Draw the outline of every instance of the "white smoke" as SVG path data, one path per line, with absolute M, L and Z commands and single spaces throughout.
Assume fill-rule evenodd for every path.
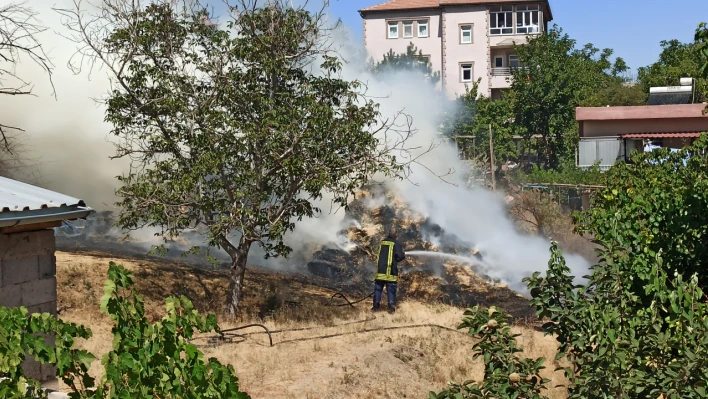
M 464 178 L 465 165 L 458 160 L 456 148 L 441 141 L 437 127 L 442 106 L 440 94 L 421 82 L 417 76 L 403 73 L 376 78 L 366 71 L 366 61 L 369 57 L 361 46 L 351 39 L 352 33 L 345 26 L 336 33 L 334 42 L 346 62 L 342 76 L 347 79 L 357 79 L 368 84 L 368 95 L 378 98 L 383 115 L 392 116 L 402 110 L 413 117 L 414 127 L 418 132 L 410 144 L 426 150 L 433 141 L 439 146 L 419 159 L 422 165 L 414 165 L 410 180 L 390 182 L 389 187 L 405 199 L 414 210 L 430 218 L 445 229 L 480 249 L 486 261 L 495 267 L 486 274 L 506 282 L 513 288 L 522 289 L 521 278 L 535 271 L 545 270 L 549 257 L 549 243 L 544 239 L 519 234 L 509 219 L 501 196 L 481 189 L 466 189 Z M 65 32 L 58 15 L 50 7 L 68 7 L 73 2 L 66 0 L 53 4 L 40 0 L 30 0 L 25 3 L 40 12 L 41 21 L 52 29 L 39 37 L 51 55 L 56 66 L 54 78 L 58 99 L 51 97 L 52 91 L 44 74 L 37 68 L 26 62 L 22 64 L 22 76 L 35 84 L 36 97 L 0 97 L 2 123 L 21 126 L 41 174 L 41 183 L 46 188 L 84 199 L 91 206 L 97 209 L 110 209 L 118 198 L 113 194 L 119 183 L 114 177 L 128 171 L 127 161 L 109 159 L 115 150 L 107 138 L 111 127 L 103 122 L 104 110 L 93 100 L 107 95 L 109 84 L 104 73 L 94 73 L 91 81 L 84 75 L 76 76 L 65 66 L 75 51 L 75 44 L 61 37 L 57 32 Z M 329 196 L 325 195 L 318 205 L 323 211 L 318 217 L 297 223 L 296 231 L 285 238 L 296 253 L 310 253 L 323 244 L 350 250 L 353 244 L 336 233 L 346 227 L 343 210 L 330 209 Z M 263 259 L 263 251 L 254 245 L 248 262 L 281 269 L 296 267 L 286 259 Z M 581 276 L 587 272 L 590 263 L 578 256 L 571 255 L 566 258 L 574 273 Z M 155 230 L 150 229 L 138 235 L 149 244 L 161 244 L 161 239 L 152 236 Z M 442 179 L 435 175 L 446 175 L 451 168 L 456 172 Z
M 0 96 L 0 116 L 3 124 L 21 127 L 26 131 L 15 135 L 22 141 L 26 150 L 23 155 L 29 158 L 40 174 L 32 182 L 48 189 L 83 199 L 94 209 L 109 209 L 119 199 L 114 194 L 117 185 L 116 176 L 129 169 L 127 161 L 108 159 L 116 153 L 113 146 L 108 140 L 110 125 L 104 122 L 104 110 L 94 100 L 105 96 L 110 88 L 105 73 L 96 73 L 90 81 L 86 75 L 75 76 L 66 66 L 76 49 L 76 45 L 62 36 L 67 34 L 57 13 L 51 7 L 68 8 L 74 3 L 70 0 L 62 0 L 56 3 L 40 0 L 30 0 L 22 3 L 37 12 L 42 25 L 49 29 L 37 36 L 54 65 L 53 89 L 46 73 L 25 57 L 17 67 L 18 76 L 32 83 L 34 96 Z M 56 100 L 51 94 L 56 89 Z
M 550 242 L 542 237 L 520 234 L 508 216 L 503 195 L 479 188 L 466 188 L 465 172 L 469 167 L 459 159 L 456 147 L 450 142 L 441 140 L 438 127 L 443 106 L 449 106 L 432 86 L 422 83 L 419 76 L 411 73 L 398 73 L 375 77 L 368 72 L 364 63 L 349 62 L 345 67 L 344 76 L 348 79 L 358 79 L 368 83 L 369 95 L 379 98 L 383 115 L 392 115 L 402 109 L 411 116 L 417 133 L 410 144 L 427 151 L 431 142 L 438 144 L 433 150 L 422 155 L 420 162 L 412 165 L 412 173 L 409 179 L 390 183 L 388 187 L 401 196 L 414 211 L 430 219 L 450 233 L 471 244 L 480 251 L 488 268 L 485 272 L 489 277 L 500 280 L 516 290 L 525 291 L 525 284 L 520 280 L 536 271 L 547 270 Z M 591 264 L 580 255 L 566 253 L 565 258 L 574 275 L 580 277 L 587 275 Z M 339 41 L 344 57 L 354 60 L 367 60 L 367 55 L 364 50 L 352 43 Z M 447 174 L 452 168 L 453 174 Z

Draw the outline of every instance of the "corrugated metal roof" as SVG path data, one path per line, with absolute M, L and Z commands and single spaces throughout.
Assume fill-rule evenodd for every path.
M 50 208 L 69 207 L 73 206 L 86 207 L 84 201 L 79 199 L 38 187 L 7 178 L 0 177 L 0 212 L 19 212 L 37 210 Z
M 633 139 L 639 139 L 662 138 L 698 138 L 701 136 L 701 132 L 666 132 L 664 133 L 637 133 L 625 134 L 621 135 L 622 138 Z

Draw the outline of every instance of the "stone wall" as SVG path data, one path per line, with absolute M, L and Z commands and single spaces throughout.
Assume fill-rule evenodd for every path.
M 54 232 L 50 229 L 6 234 L 0 232 L 0 306 L 12 307 L 25 306 L 30 313 L 50 313 L 56 316 L 57 312 L 57 300 L 55 243 Z M 40 365 L 29 356 L 22 365 L 26 376 L 41 381 L 54 380 L 56 371 L 52 365 Z M 53 344 L 53 338 L 46 337 L 48 343 Z

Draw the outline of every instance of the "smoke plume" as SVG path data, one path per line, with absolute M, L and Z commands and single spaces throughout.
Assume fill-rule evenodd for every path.
M 479 249 L 493 267 L 485 273 L 508 283 L 511 288 L 522 289 L 521 278 L 535 271 L 545 270 L 549 257 L 549 244 L 545 239 L 519 234 L 508 217 L 502 196 L 485 190 L 465 188 L 464 173 L 468 167 L 458 159 L 456 148 L 442 140 L 438 133 L 439 117 L 443 107 L 440 94 L 420 81 L 418 76 L 402 73 L 373 77 L 367 70 L 365 60 L 370 59 L 361 45 L 350 39 L 353 35 L 345 26 L 335 33 L 334 42 L 345 61 L 343 78 L 357 79 L 368 84 L 368 95 L 376 97 L 384 115 L 393 115 L 402 110 L 412 117 L 417 134 L 411 144 L 425 150 L 434 141 L 438 146 L 423 155 L 407 180 L 387 182 L 388 187 L 405 199 L 412 209 L 430 218 L 446 230 Z M 84 199 L 92 207 L 99 210 L 111 209 L 117 199 L 114 194 L 117 184 L 116 176 L 128 171 L 127 161 L 109 159 L 115 151 L 108 138 L 110 126 L 103 122 L 104 109 L 93 100 L 105 96 L 110 86 L 105 74 L 99 71 L 89 80 L 86 75 L 76 76 L 65 66 L 75 50 L 75 44 L 63 38 L 59 33 L 63 32 L 59 17 L 45 0 L 31 0 L 25 3 L 39 12 L 43 23 L 50 28 L 40 39 L 48 50 L 56 67 L 53 78 L 58 97 L 55 101 L 47 77 L 29 63 L 22 64 L 24 78 L 34 83 L 36 97 L 0 97 L 3 122 L 23 127 L 26 145 L 40 172 L 39 184 L 46 188 Z M 336 233 L 347 227 L 343 210 L 330 209 L 329 198 L 326 194 L 318 206 L 324 211 L 318 217 L 298 223 L 295 232 L 285 238 L 296 256 L 313 252 L 324 244 L 347 250 L 353 245 Z M 279 269 L 294 268 L 295 259 L 263 259 L 261 248 L 253 247 L 248 262 Z M 566 259 L 576 275 L 584 275 L 590 265 L 581 256 L 569 255 Z M 146 231 L 146 244 L 158 243 L 157 239 L 150 243 L 153 231 Z M 69 6 L 71 2 L 63 0 L 56 7 Z
M 508 216 L 503 195 L 480 188 L 467 188 L 465 173 L 470 167 L 459 159 L 455 145 L 440 138 L 438 127 L 444 104 L 438 92 L 430 85 L 419 83 L 421 78 L 413 73 L 398 73 L 381 76 L 371 76 L 363 63 L 349 62 L 345 68 L 345 78 L 358 79 L 369 83 L 369 94 L 380 99 L 381 109 L 384 115 L 391 115 L 402 109 L 412 117 L 417 133 L 412 144 L 426 151 L 431 141 L 438 145 L 431 151 L 423 154 L 418 163 L 414 164 L 409 179 L 389 183 L 389 187 L 404 199 L 412 210 L 421 214 L 444 228 L 446 232 L 455 236 L 480 250 L 489 269 L 483 271 L 490 277 L 508 283 L 512 289 L 524 291 L 525 287 L 521 280 L 536 271 L 546 270 L 549 258 L 549 241 L 541 237 L 520 234 Z M 588 274 L 590 265 L 587 260 L 577 254 L 566 254 L 565 258 L 574 275 L 580 277 Z M 356 60 L 368 59 L 365 50 L 349 42 L 341 43 L 344 57 Z
M 71 7 L 74 1 L 62 0 L 56 3 L 40 0 L 30 0 L 22 3 L 37 12 L 42 25 L 49 28 L 37 37 L 54 64 L 53 87 L 46 73 L 26 58 L 17 67 L 18 75 L 24 80 L 32 83 L 34 96 L 0 96 L 0 116 L 5 124 L 17 126 L 26 131 L 15 134 L 17 139 L 22 142 L 23 155 L 38 172 L 31 182 L 52 190 L 83 199 L 95 209 L 110 209 L 118 199 L 114 194 L 117 182 L 115 177 L 127 169 L 127 161 L 109 159 L 114 153 L 114 147 L 108 140 L 110 126 L 104 122 L 104 109 L 96 104 L 95 99 L 104 97 L 110 88 L 104 72 L 97 72 L 90 81 L 86 75 L 74 75 L 66 65 L 76 49 L 76 45 L 62 36 L 67 34 L 57 13 L 51 7 Z M 56 99 L 52 94 L 56 90 Z

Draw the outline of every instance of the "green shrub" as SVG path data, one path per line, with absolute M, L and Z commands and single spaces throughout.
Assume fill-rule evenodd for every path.
M 557 169 L 545 169 L 535 165 L 528 171 L 520 169 L 511 174 L 511 179 L 513 183 L 518 184 L 528 183 L 545 184 L 562 184 L 585 185 L 601 185 L 606 183 L 606 176 L 599 168 L 599 164 L 596 164 L 589 168 L 585 169 L 581 169 L 575 166 L 573 162 L 561 164 Z
M 634 155 L 629 164 L 618 163 L 606 175 L 607 188 L 600 190 L 590 210 L 577 215 L 580 231 L 590 233 L 597 239 L 599 260 L 581 286 L 577 284 L 556 243 L 552 242 L 550 262 L 544 276 L 537 272 L 526 280 L 537 315 L 546 322 L 543 326 L 546 333 L 554 335 L 560 344 L 557 360 L 565 359 L 568 395 L 570 399 L 641 398 L 708 398 L 708 304 L 698 276 L 706 270 L 708 226 L 705 209 L 708 205 L 708 139 L 704 136 L 693 145 L 675 152 L 665 149 Z M 455 385 L 455 398 L 527 396 L 517 388 L 510 393 L 508 387 L 492 386 L 481 394 Z M 503 347 L 487 349 L 502 353 L 515 350 L 514 343 L 505 342 Z M 515 360 L 506 357 L 498 368 L 514 367 Z M 489 386 L 489 376 L 486 372 L 482 386 Z
M 708 308 L 696 275 L 686 282 L 678 272 L 670 280 L 665 270 L 671 270 L 660 255 L 645 247 L 629 253 L 616 243 L 605 243 L 600 264 L 596 265 L 586 285 L 575 286 L 568 268 L 554 242 L 549 268 L 543 279 L 538 272 L 527 280 L 538 316 L 549 321 L 544 326 L 546 333 L 555 335 L 560 345 L 557 359 L 566 358 L 570 365 L 564 371 L 570 382 L 568 388 L 569 398 L 624 398 L 665 397 L 674 399 L 706 397 L 706 382 L 708 378 Z
M 590 210 L 575 215 L 579 233 L 587 233 L 604 242 L 614 241 L 628 251 L 635 251 L 641 248 L 663 254 L 663 258 L 688 281 L 694 273 L 704 277 L 708 264 L 708 213 L 704 210 L 708 209 L 708 158 L 704 155 L 708 150 L 708 140 L 705 136 L 690 146 L 674 152 L 667 148 L 657 149 L 648 153 L 635 153 L 630 164 L 617 164 L 607 172 L 606 187 L 595 194 Z M 650 267 L 641 268 L 640 273 L 650 272 Z M 642 282 L 649 277 L 642 274 Z M 707 283 L 708 279 L 701 279 L 702 283 Z
M 41 364 L 54 364 L 57 368 L 57 375 L 73 387 L 75 382 L 92 385 L 93 381 L 86 373 L 95 357 L 86 351 L 71 349 L 77 337 L 86 339 L 92 336 L 90 330 L 72 323 L 65 323 L 48 313 L 28 315 L 27 309 L 23 307 L 17 308 L 0 307 L 0 399 L 24 399 L 28 395 L 35 397 L 45 396 L 38 382 L 25 377 L 21 364 L 28 354 Z M 55 337 L 53 347 L 46 343 L 44 336 Z
M 540 377 L 539 372 L 543 369 L 544 358 L 537 359 L 519 358 L 516 354 L 522 351 L 516 344 L 516 338 L 520 334 L 512 334 L 508 321 L 511 316 L 503 313 L 494 307 L 482 308 L 477 306 L 465 311 L 463 321 L 458 328 L 468 328 L 468 334 L 479 339 L 473 346 L 473 359 L 482 358 L 485 364 L 484 373 L 484 378 L 482 382 L 467 381 L 461 384 L 451 382 L 448 389 L 439 393 L 429 392 L 429 399 L 491 398 L 510 399 L 521 397 L 531 399 L 546 398 L 539 393 L 548 381 Z
M 166 298 L 166 316 L 159 322 L 150 324 L 144 314 L 144 305 L 140 296 L 133 288 L 132 273 L 111 261 L 104 295 L 101 300 L 101 309 L 109 315 L 114 322 L 113 333 L 113 349 L 101 359 L 106 372 L 97 387 L 87 371 L 95 357 L 87 352 L 71 349 L 75 338 L 88 338 L 92 335 L 88 329 L 58 320 L 48 314 L 27 316 L 27 309 L 0 309 L 0 376 L 7 379 L 0 381 L 0 398 L 23 399 L 28 386 L 32 394 L 41 394 L 38 383 L 25 378 L 19 366 L 27 352 L 41 362 L 57 365 L 58 374 L 73 390 L 71 398 L 111 398 L 130 399 L 134 398 L 189 399 L 248 399 L 248 395 L 240 391 L 234 368 L 230 365 L 224 366 L 214 358 L 205 359 L 204 355 L 189 341 L 196 332 L 220 332 L 213 314 L 203 318 L 185 296 Z M 56 334 L 56 349 L 46 345 L 41 337 L 34 337 L 33 333 Z

